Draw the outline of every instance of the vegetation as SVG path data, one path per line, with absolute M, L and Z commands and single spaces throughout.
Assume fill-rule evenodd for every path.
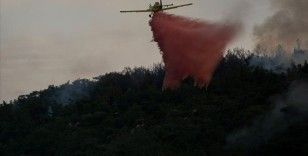
M 286 93 L 289 86 L 294 80 L 308 80 L 308 66 L 307 62 L 303 65 L 294 65 L 284 73 L 278 73 L 258 67 L 249 66 L 249 60 L 251 56 L 233 52 L 228 54 L 222 62 L 214 76 L 213 80 L 208 89 L 199 89 L 194 87 L 192 79 L 187 79 L 179 90 L 172 91 L 162 91 L 161 89 L 164 73 L 163 65 L 155 65 L 152 69 L 138 68 L 133 69 L 127 68 L 120 73 L 110 73 L 97 77 L 92 80 L 79 80 L 59 86 L 49 86 L 46 90 L 32 92 L 8 103 L 3 102 L 0 107 L 0 155 L 36 156 L 47 155 L 145 155 L 252 155 L 285 155 L 289 152 L 300 154 L 307 154 L 308 125 L 306 120 L 290 127 L 281 134 L 277 134 L 266 143 L 254 151 L 249 151 L 239 148 L 235 149 L 226 148 L 226 139 L 229 134 L 253 123 L 256 118 L 265 114 L 273 108 L 270 98 L 275 95 Z

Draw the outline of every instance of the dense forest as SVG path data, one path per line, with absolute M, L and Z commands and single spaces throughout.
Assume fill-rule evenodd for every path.
M 0 155 L 11 156 L 94 155 L 127 155 L 138 156 L 201 155 L 308 155 L 308 108 L 307 99 L 308 67 L 307 61 L 301 65 L 292 64 L 283 72 L 279 72 L 259 66 L 253 66 L 250 62 L 255 56 L 242 50 L 232 50 L 225 56 L 217 70 L 209 87 L 205 89 L 200 89 L 194 86 L 192 79 L 187 78 L 179 89 L 162 91 L 162 84 L 164 76 L 164 67 L 160 63 L 150 68 L 126 68 L 121 72 L 108 73 L 90 80 L 81 79 L 58 86 L 51 85 L 47 89 L 20 96 L 16 100 L 2 103 L 0 107 Z

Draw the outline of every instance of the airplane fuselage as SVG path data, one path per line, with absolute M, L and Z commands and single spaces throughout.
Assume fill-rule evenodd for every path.
M 149 12 L 152 14 L 148 15 L 151 17 L 154 13 L 161 11 L 167 10 L 174 9 L 181 7 L 192 5 L 192 3 L 180 5 L 177 5 L 175 6 L 172 4 L 163 5 L 162 0 L 158 1 L 160 2 L 155 2 L 153 6 L 150 4 L 148 9 L 144 10 L 128 10 L 120 11 L 121 13 L 125 13 L 138 12 L 136 13 L 143 12 Z
M 149 9 L 153 11 L 153 12 L 157 12 L 162 10 L 163 9 L 163 5 L 158 2 L 154 2 L 156 3 L 152 6 L 150 5 Z

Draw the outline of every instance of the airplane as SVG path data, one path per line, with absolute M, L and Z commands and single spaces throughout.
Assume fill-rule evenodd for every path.
M 136 12 L 134 13 L 146 12 L 150 12 L 152 13 L 148 16 L 151 17 L 152 17 L 153 14 L 157 12 L 166 10 L 175 9 L 181 7 L 193 5 L 193 3 L 184 4 L 182 5 L 178 5 L 174 6 L 174 4 L 170 4 L 164 5 L 162 2 L 162 0 L 159 1 L 161 2 L 155 2 L 153 6 L 150 3 L 149 8 L 150 9 L 144 10 L 135 10 L 119 11 L 122 13 L 131 13 Z

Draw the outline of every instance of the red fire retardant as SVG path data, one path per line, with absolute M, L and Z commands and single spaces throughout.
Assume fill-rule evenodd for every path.
M 154 41 L 157 42 L 162 53 L 165 66 L 165 76 L 163 85 L 163 89 L 175 89 L 179 87 L 181 83 L 181 81 L 188 77 L 192 77 L 195 81 L 195 85 L 201 88 L 209 85 L 216 68 L 223 57 L 223 54 L 226 48 L 227 44 L 231 42 L 239 31 L 239 24 L 223 23 L 210 23 L 193 20 L 183 17 L 171 15 L 161 12 L 157 12 L 153 17 L 149 23 L 153 32 Z

